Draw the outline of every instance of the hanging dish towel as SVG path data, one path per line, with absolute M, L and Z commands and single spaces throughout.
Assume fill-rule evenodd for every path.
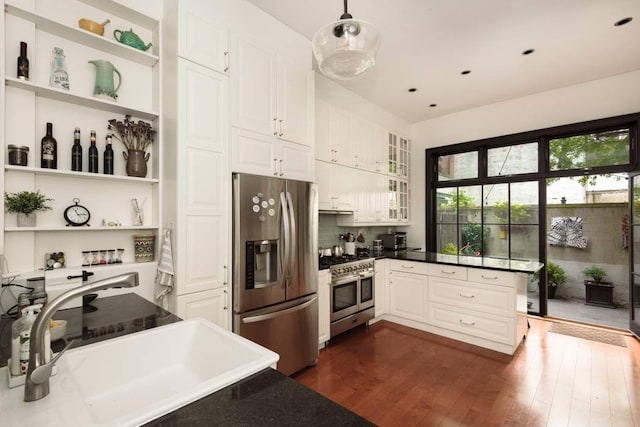
M 155 297 L 159 305 L 166 309 L 168 309 L 167 295 L 172 292 L 174 284 L 174 272 L 170 229 L 165 229 L 164 233 L 160 259 L 158 264 L 158 268 L 156 278 L 156 282 L 160 288 Z

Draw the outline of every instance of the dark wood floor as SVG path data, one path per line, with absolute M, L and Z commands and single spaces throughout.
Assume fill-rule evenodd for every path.
M 358 328 L 334 338 L 327 349 L 321 351 L 318 364 L 295 375 L 295 379 L 380 426 L 464 426 L 521 425 L 544 426 L 640 426 L 640 343 L 632 337 L 625 337 L 627 348 L 547 332 L 550 322 L 532 317 L 528 337 L 513 357 L 384 321 L 372 325 L 369 330 Z

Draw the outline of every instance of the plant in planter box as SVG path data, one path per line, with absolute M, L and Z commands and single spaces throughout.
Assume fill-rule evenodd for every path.
M 561 285 L 565 283 L 567 278 L 564 270 L 558 265 L 549 261 L 546 265 L 547 289 L 548 298 L 553 300 L 558 285 Z M 539 279 L 539 273 L 535 273 L 535 277 Z
M 583 274 L 588 277 L 591 277 L 596 284 L 600 284 L 605 277 L 607 276 L 607 272 L 602 268 L 594 265 L 590 267 L 583 270 Z
M 5 193 L 5 208 L 6 212 L 18 214 L 18 226 L 35 226 L 35 213 L 39 211 L 44 211 L 52 209 L 47 203 L 54 200 L 49 198 L 37 191 L 22 191 L 15 193 Z

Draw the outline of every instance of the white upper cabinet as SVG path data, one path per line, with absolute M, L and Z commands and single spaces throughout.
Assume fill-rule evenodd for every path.
M 193 0 L 179 2 L 180 12 L 178 55 L 183 58 L 222 73 L 226 73 L 229 69 L 228 27 L 210 19 L 200 10 L 196 8 Z
M 231 163 L 232 171 L 307 181 L 312 181 L 314 175 L 313 152 L 311 147 L 275 139 L 272 137 L 234 127 L 232 131 L 232 158 Z
M 313 139 L 310 134 L 311 126 L 310 114 L 313 89 L 312 71 L 307 64 L 299 64 L 263 46 L 244 37 L 239 36 L 234 38 L 231 59 L 232 99 L 232 125 L 244 129 L 306 145 L 313 146 Z

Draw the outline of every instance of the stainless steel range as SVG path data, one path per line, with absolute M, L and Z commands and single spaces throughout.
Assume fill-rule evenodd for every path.
M 329 336 L 333 337 L 347 330 L 364 323 L 368 326 L 368 322 L 375 316 L 375 275 L 374 258 L 359 260 L 330 266 L 331 282 L 330 302 L 331 306 L 330 319 L 331 323 Z

